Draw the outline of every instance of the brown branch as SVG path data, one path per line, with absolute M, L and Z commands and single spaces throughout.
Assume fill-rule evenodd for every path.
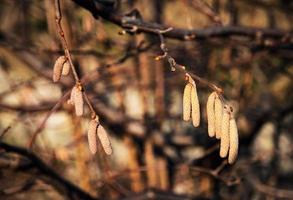
M 270 186 L 266 185 L 255 179 L 251 181 L 255 189 L 260 192 L 269 196 L 278 198 L 287 199 L 293 199 L 293 191 L 291 190 L 289 190 L 277 188 Z
M 83 86 L 78 75 L 75 67 L 73 63 L 72 59 L 65 36 L 61 23 L 62 17 L 61 9 L 59 0 L 55 0 L 55 11 L 56 23 L 57 27 L 60 37 L 61 42 L 64 49 L 65 56 L 66 56 L 68 60 L 72 71 L 75 79 L 76 85 L 83 89 L 80 90 L 82 91 L 86 101 L 85 101 L 89 108 L 91 113 L 91 117 L 94 118 L 96 117 L 96 113 L 92 105 L 87 96 Z
M 32 106 L 24 106 L 22 105 L 18 106 L 14 106 L 1 103 L 0 104 L 0 108 L 4 110 L 9 110 L 21 112 L 28 112 L 32 113 L 36 112 L 47 111 L 51 109 L 52 105 L 48 105 Z
M 0 136 L 0 141 L 2 139 L 11 128 L 11 126 L 6 127 L 1 133 Z
M 218 14 L 213 11 L 213 10 L 205 1 L 201 0 L 192 0 L 188 2 L 190 5 L 200 12 L 206 15 L 207 17 L 218 25 L 223 25 L 221 19 Z
M 292 43 L 293 35 L 292 37 L 292 32 L 288 32 L 283 30 L 277 29 L 259 28 L 239 26 L 214 26 L 209 28 L 199 29 L 194 29 L 190 30 L 188 29 L 174 28 L 170 31 L 163 34 L 165 38 L 172 38 L 182 40 L 204 40 L 212 38 L 223 38 L 233 36 L 242 36 L 252 38 L 257 38 L 259 35 L 263 38 L 283 40 Z M 114 11 L 105 10 L 103 7 L 96 4 L 91 0 L 71 0 L 75 3 L 89 11 L 96 18 L 101 17 L 123 28 L 126 28 L 134 30 L 138 32 L 143 32 L 151 34 L 156 34 L 155 30 L 166 30 L 169 26 L 161 24 L 145 22 L 141 18 L 137 18 L 134 16 L 131 17 L 119 14 Z
M 224 183 L 225 185 L 230 186 L 238 185 L 240 183 L 241 179 L 238 177 L 237 177 L 234 179 L 232 179 L 228 177 L 224 177 L 220 175 L 220 173 L 227 164 L 227 161 L 225 160 L 215 169 L 209 169 L 201 167 L 195 166 L 193 166 L 189 167 L 191 174 L 191 175 L 195 175 L 195 173 L 202 173 L 210 176 Z
M 84 191 L 80 188 L 64 178 L 57 173 L 54 169 L 49 166 L 44 162 L 37 156 L 32 152 L 30 150 L 19 147 L 14 146 L 0 141 L 0 149 L 2 149 L 8 152 L 14 153 L 26 158 L 30 161 L 29 167 L 30 166 L 31 166 L 39 171 L 44 177 L 42 180 L 51 185 L 58 191 L 61 193 L 63 193 L 67 194 L 70 198 L 71 199 L 82 199 L 93 200 L 98 199 L 93 197 L 89 194 Z M 40 175 L 39 178 L 41 178 Z
M 40 125 L 38 127 L 34 133 L 33 134 L 28 144 L 28 148 L 32 148 L 33 145 L 38 135 L 43 129 L 44 128 L 47 121 L 52 114 L 57 111 L 62 104 L 68 97 L 70 93 L 70 91 L 69 91 L 63 95 L 63 96 L 54 106 L 47 114 Z
M 158 30 L 157 33 L 159 35 L 161 44 L 160 43 L 160 47 L 164 54 L 160 56 L 156 57 L 156 60 L 163 59 L 161 58 L 166 58 L 170 65 L 172 71 L 178 70 L 180 72 L 191 77 L 200 83 L 209 87 L 215 91 L 219 94 L 221 94 L 223 93 L 223 89 L 219 87 L 205 79 L 200 77 L 197 75 L 188 71 L 187 71 L 186 67 L 177 63 L 173 57 L 169 55 L 168 50 L 166 47 L 165 41 L 164 40 L 163 33 L 166 32 L 173 31 L 170 28 L 163 32 Z

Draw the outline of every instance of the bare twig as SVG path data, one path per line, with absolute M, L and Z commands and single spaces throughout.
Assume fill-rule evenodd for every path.
M 161 50 L 163 51 L 163 55 L 159 56 L 156 57 L 156 60 L 159 60 L 164 58 L 169 62 L 172 71 L 178 70 L 178 71 L 183 73 L 184 75 L 188 75 L 200 83 L 209 87 L 215 91 L 219 94 L 221 94 L 223 93 L 223 89 L 219 87 L 205 79 L 200 77 L 197 75 L 188 71 L 187 71 L 186 67 L 177 63 L 173 57 L 169 55 L 168 50 L 166 47 L 165 41 L 161 31 L 158 30 L 157 33 L 160 39 L 161 44 L 160 45 Z M 170 31 L 173 29 L 168 29 L 166 30 Z M 163 32 L 166 33 L 167 31 Z
M 40 172 L 42 176 L 37 176 L 47 183 L 51 185 L 58 191 L 62 194 L 68 195 L 71 199 L 85 199 L 90 200 L 99 199 L 93 197 L 89 194 L 84 191 L 77 186 L 72 183 L 61 176 L 52 168 L 45 163 L 37 156 L 32 152 L 30 150 L 19 147 L 14 146 L 0 141 L 0 149 L 2 149 L 8 152 L 14 153 L 24 157 L 30 161 L 30 162 L 31 163 L 27 165 L 29 166 L 36 169 Z
M 201 12 L 211 19 L 214 22 L 219 25 L 223 25 L 223 24 L 221 20 L 221 19 L 218 14 L 214 12 L 212 8 L 205 2 L 202 0 L 192 0 L 188 2 L 190 3 L 189 4 L 197 10 Z
M 96 114 L 96 113 L 87 96 L 83 86 L 80 79 L 78 75 L 75 67 L 73 63 L 72 59 L 68 46 L 65 36 L 64 32 L 61 25 L 62 15 L 60 6 L 60 2 L 59 0 L 55 0 L 55 11 L 56 23 L 58 30 L 61 42 L 64 49 L 65 56 L 66 56 L 68 60 L 70 65 L 75 79 L 76 85 L 78 85 L 81 89 L 85 98 L 87 104 L 90 110 L 92 119 L 93 118 L 95 118 Z
M 195 173 L 201 173 L 206 174 L 222 182 L 226 185 L 229 186 L 238 185 L 240 183 L 241 179 L 238 177 L 237 177 L 234 179 L 227 178 L 220 175 L 221 170 L 227 165 L 227 161 L 225 160 L 215 169 L 214 170 L 212 169 L 202 168 L 204 167 L 193 166 L 189 167 L 191 174 L 191 175 L 195 175 Z
M 40 132 L 41 132 L 50 116 L 59 109 L 59 108 L 62 104 L 68 97 L 70 93 L 70 91 L 66 92 L 63 96 L 54 106 L 47 114 L 40 125 L 39 126 L 33 134 L 28 144 L 28 148 L 32 148 L 33 145 L 36 139 L 36 138 Z
M 1 133 L 0 136 L 0 141 L 2 139 L 11 128 L 11 126 L 6 127 Z
M 203 40 L 212 38 L 216 37 L 219 38 L 223 38 L 233 36 L 242 36 L 252 38 L 256 38 L 256 36 L 260 34 L 262 38 L 275 39 L 280 40 L 283 42 L 288 42 L 292 43 L 293 35 L 292 37 L 292 32 L 289 32 L 278 29 L 257 28 L 240 26 L 214 26 L 209 28 L 199 29 L 193 29 L 191 30 L 178 28 L 174 28 L 170 31 L 164 34 L 164 37 L 177 39 L 182 40 Z M 86 9 L 96 18 L 101 17 L 107 20 L 124 28 L 131 28 L 135 27 L 135 31 L 148 33 L 155 34 L 154 30 L 165 30 L 168 26 L 161 24 L 145 22 L 141 18 L 137 18 L 127 17 L 123 15 L 119 14 L 114 11 L 109 12 L 102 7 L 92 1 L 76 0 L 72 0 L 77 4 Z

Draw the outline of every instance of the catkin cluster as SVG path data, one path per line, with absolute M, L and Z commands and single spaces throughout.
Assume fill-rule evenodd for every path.
M 99 123 L 98 116 L 94 116 L 94 118 L 89 122 L 88 133 L 88 142 L 91 153 L 95 154 L 97 151 L 97 144 L 98 138 L 105 153 L 108 155 L 112 154 L 112 149 L 111 144 L 106 131 L 103 126 Z M 67 103 L 74 105 L 75 109 L 75 112 L 77 116 L 82 116 L 84 111 L 83 107 L 84 103 L 83 94 L 83 88 L 79 81 L 77 81 L 76 85 L 72 88 L 71 92 L 70 97 Z M 55 62 L 53 70 L 53 82 L 57 82 L 61 79 L 61 75 L 68 75 L 70 70 L 70 64 L 65 56 L 59 56 Z
M 55 62 L 53 70 L 53 82 L 58 82 L 60 80 L 61 76 L 61 75 L 65 76 L 69 74 L 70 69 L 70 65 L 66 57 L 64 56 L 60 56 L 60 58 L 59 56 Z
M 191 77 L 188 77 L 189 82 L 186 85 L 184 89 L 183 98 L 183 120 L 185 121 L 189 121 L 191 118 L 193 126 L 198 127 L 200 123 L 200 107 L 197 92 L 196 85 L 194 81 Z
M 208 98 L 206 109 L 207 110 L 208 128 L 208 133 L 210 137 L 215 137 L 220 140 L 220 157 L 224 158 L 228 156 L 228 163 L 233 164 L 237 158 L 239 141 L 238 140 L 238 132 L 236 122 L 232 112 L 232 108 L 227 105 L 224 106 L 221 99 L 217 93 L 213 91 Z
M 239 141 L 238 140 L 238 132 L 236 122 L 233 116 L 231 107 L 223 104 L 221 97 L 216 92 L 212 92 L 209 96 L 207 102 L 206 108 L 207 112 L 208 130 L 208 135 L 211 137 L 215 137 L 220 140 L 220 157 L 224 158 L 228 156 L 228 163 L 233 164 L 237 158 Z M 195 127 L 199 126 L 200 120 L 200 109 L 198 97 L 197 92 L 196 85 L 194 81 L 190 76 L 191 75 L 186 74 L 188 81 L 184 89 L 183 96 L 183 120 L 188 121 L 192 118 L 192 122 Z
M 95 154 L 97 151 L 97 144 L 98 138 L 104 151 L 107 155 L 111 155 L 112 153 L 112 149 L 111 144 L 106 131 L 103 126 L 99 123 L 98 117 L 96 115 L 96 118 L 91 120 L 89 123 L 88 134 L 88 140 L 89 148 L 92 154 Z

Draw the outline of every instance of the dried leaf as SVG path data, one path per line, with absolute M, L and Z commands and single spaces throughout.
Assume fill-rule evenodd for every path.
M 229 151 L 228 162 L 229 164 L 233 164 L 235 161 L 237 157 L 238 153 L 238 148 L 239 144 L 238 137 L 238 131 L 236 122 L 234 118 L 232 117 L 230 120 L 230 127 L 229 131 L 230 139 L 230 147 Z
M 104 150 L 104 151 L 107 155 L 111 155 L 112 153 L 112 149 L 110 141 L 108 137 L 108 135 L 106 131 L 102 125 L 99 125 L 98 127 L 97 134 L 101 144 Z
M 194 84 L 192 85 L 191 94 L 191 108 L 192 112 L 191 113 L 193 126 L 196 127 L 198 127 L 200 123 L 200 108 L 199 101 L 197 93 L 196 84 Z
M 184 89 L 183 98 L 183 120 L 185 121 L 189 121 L 191 116 L 190 117 L 191 111 L 191 91 L 192 85 L 191 83 L 187 83 Z
M 206 107 L 207 113 L 208 129 L 208 133 L 210 137 L 214 137 L 215 135 L 215 107 L 214 109 L 216 94 L 217 96 L 216 92 L 214 92 L 210 94 L 208 98 Z

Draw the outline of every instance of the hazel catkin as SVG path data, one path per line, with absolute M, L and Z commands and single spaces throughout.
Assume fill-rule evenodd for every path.
M 89 122 L 88 133 L 87 132 L 88 140 L 89 148 L 92 154 L 95 154 L 97 151 L 97 132 L 98 122 L 94 119 Z
M 75 93 L 77 88 L 75 87 L 73 87 L 71 91 L 70 97 L 68 101 L 66 102 L 69 104 L 74 105 L 74 101 Z
M 64 62 L 65 64 L 66 58 L 65 56 L 61 56 L 57 58 L 54 65 L 53 70 L 53 82 L 58 82 L 60 80 L 62 72 L 63 66 Z
M 230 123 L 229 132 L 230 137 L 229 135 L 230 141 L 229 139 L 230 145 L 228 158 L 228 162 L 229 164 L 233 164 L 235 161 L 237 157 L 238 153 L 238 148 L 239 144 L 238 133 L 237 125 L 234 117 L 231 117 L 229 123 Z
M 69 64 L 68 60 L 63 64 L 62 75 L 67 76 L 69 74 L 70 68 L 70 62 Z
M 112 149 L 110 141 L 108 137 L 108 135 L 106 131 L 102 125 L 99 125 L 97 130 L 97 134 L 104 151 L 107 155 L 111 155 L 112 153 Z
M 77 116 L 82 116 L 83 114 L 83 106 L 84 102 L 83 99 L 83 95 L 81 89 L 76 86 L 75 85 L 76 89 L 74 93 L 74 101 L 75 111 Z
M 230 114 L 228 106 L 224 106 L 223 117 L 222 116 L 221 133 L 220 150 L 220 157 L 224 158 L 225 157 L 227 156 L 229 149 L 229 136 L 230 122 L 229 124 L 230 118 Z
M 208 133 L 210 137 L 214 137 L 215 135 L 215 99 L 217 94 L 215 93 L 217 92 L 212 92 L 209 96 L 207 102 L 206 108 L 207 114 L 208 129 Z
M 196 83 L 192 84 L 191 93 L 191 112 L 192 122 L 194 127 L 198 127 L 200 123 L 200 108 L 199 101 L 197 93 L 196 84 L 194 84 Z
M 189 121 L 191 116 L 191 93 L 192 85 L 191 83 L 187 83 L 184 89 L 183 98 L 183 120 L 185 121 Z
M 221 127 L 223 111 L 223 107 L 222 102 L 218 96 L 215 99 L 215 128 L 216 138 L 219 139 L 221 138 Z

